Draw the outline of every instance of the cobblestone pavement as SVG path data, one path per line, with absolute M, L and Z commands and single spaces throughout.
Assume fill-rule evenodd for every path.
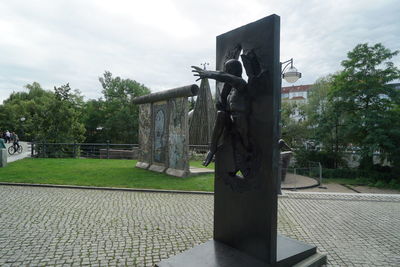
M 12 186 L 0 186 L 0 266 L 79 266 L 83 265 L 98 266 L 149 266 L 161 260 L 204 242 L 212 237 L 213 195 L 153 193 L 72 189 L 45 188 Z M 318 246 L 320 252 L 328 253 L 328 266 L 400 266 L 400 196 L 389 195 L 383 196 L 378 195 L 294 193 L 290 192 L 279 198 L 279 232 L 286 235 Z

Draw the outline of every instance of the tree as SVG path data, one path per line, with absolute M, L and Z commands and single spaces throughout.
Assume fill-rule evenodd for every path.
M 90 100 L 86 102 L 84 106 L 83 119 L 85 126 L 86 131 L 85 135 L 86 139 L 86 142 L 91 143 L 104 143 L 107 138 L 104 128 L 106 116 L 105 107 L 105 102 L 101 98 L 97 100 Z
M 347 141 L 344 130 L 344 114 L 337 103 L 329 100 L 329 95 L 332 89 L 332 74 L 325 77 L 319 78 L 310 89 L 308 104 L 305 109 L 307 120 L 307 126 L 310 132 L 310 139 L 315 141 L 320 147 L 325 159 L 324 161 L 330 168 L 336 168 L 343 163 L 342 156 L 343 156 L 342 152 L 347 148 Z
M 39 83 L 35 82 L 24 87 L 28 89 L 28 92 L 13 92 L 0 106 L 0 125 L 2 125 L 2 130 L 15 131 L 19 136 L 21 140 L 27 141 L 31 141 L 36 138 L 37 132 L 39 128 L 37 122 L 37 120 L 41 117 L 40 114 L 44 114 L 46 104 L 50 102 L 52 98 L 52 92 L 42 89 Z M 21 118 L 25 118 L 25 120 L 21 120 Z
M 84 129 L 83 125 L 80 121 L 83 100 L 78 91 L 73 92 L 68 84 L 54 88 L 54 92 L 43 89 L 39 83 L 35 82 L 25 86 L 29 92 L 22 92 L 12 93 L 3 103 L 0 107 L 0 124 L 4 130 L 15 131 L 19 136 L 21 140 L 28 141 L 36 140 L 52 142 L 79 142 L 84 140 Z M 21 120 L 22 116 L 26 120 Z
M 44 114 L 39 118 L 37 118 L 36 123 L 38 124 L 39 128 L 37 132 L 37 138 L 40 140 L 44 140 L 47 142 L 84 142 L 84 134 L 85 130 L 84 125 L 81 121 L 83 99 L 79 91 L 75 90 L 73 93 L 68 83 L 59 87 L 54 87 L 54 92 L 52 101 L 46 103 Z
M 138 143 L 138 106 L 131 103 L 133 98 L 150 93 L 150 89 L 142 84 L 130 79 L 123 79 L 119 77 L 113 77 L 111 72 L 106 71 L 103 76 L 98 79 L 103 87 L 104 103 L 98 105 L 99 108 L 102 108 L 102 114 L 104 114 L 104 121 L 95 127 L 99 126 L 103 127 L 103 135 L 109 140 L 114 143 Z M 92 120 L 94 114 L 88 115 L 87 120 Z
M 293 102 L 295 103 L 288 102 L 286 101 L 282 103 L 281 109 L 282 137 L 289 145 L 291 147 L 297 147 L 301 146 L 307 138 L 308 134 L 307 128 L 305 122 L 304 104 Z
M 373 164 L 373 153 L 378 151 L 394 160 L 398 151 L 396 145 L 400 137 L 400 128 L 398 128 L 398 108 L 400 101 L 400 96 L 398 91 L 387 84 L 399 78 L 400 78 L 400 70 L 389 60 L 393 57 L 398 54 L 398 50 L 393 52 L 379 43 L 371 46 L 366 43 L 357 45 L 354 49 L 347 54 L 347 59 L 342 62 L 343 70 L 333 76 L 332 83 L 332 91 L 329 96 L 329 100 L 335 103 L 335 111 L 339 113 L 343 114 L 346 136 L 353 146 L 360 148 L 362 159 L 360 168 L 370 168 Z

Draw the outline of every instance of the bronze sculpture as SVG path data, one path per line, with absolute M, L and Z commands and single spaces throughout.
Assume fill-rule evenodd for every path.
M 225 182 L 238 190 L 247 190 L 250 185 L 248 181 L 257 172 L 257 154 L 251 140 L 249 129 L 249 116 L 251 113 L 251 107 L 252 95 L 258 88 L 261 80 L 265 79 L 266 72 L 261 69 L 254 51 L 251 50 L 241 56 L 245 66 L 246 73 L 250 79 L 246 82 L 242 77 L 243 68 L 241 62 L 235 58 L 227 60 L 224 64 L 224 71 L 213 71 L 205 70 L 199 67 L 192 66 L 194 75 L 200 77 L 196 80 L 207 78 L 216 80 L 224 83 L 223 88 L 220 95 L 220 99 L 217 103 L 217 114 L 209 151 L 203 163 L 204 166 L 209 165 L 218 150 L 219 144 L 224 144 L 228 143 L 232 147 L 233 155 L 233 165 L 228 172 L 228 176 Z M 240 48 L 235 50 L 241 51 Z
M 242 67 L 240 61 L 234 59 L 230 59 L 225 64 L 225 72 L 209 71 L 193 66 L 195 74 L 194 75 L 199 77 L 199 79 L 208 78 L 217 80 L 225 83 L 221 94 L 221 100 L 217 104 L 217 117 L 214 129 L 212 135 L 210 149 L 203 163 L 204 166 L 208 166 L 216 152 L 219 140 L 225 127 L 234 128 L 238 134 L 238 140 L 245 151 L 249 151 L 248 130 L 248 119 L 247 117 L 250 109 L 249 104 L 249 98 L 247 90 L 247 82 L 241 77 L 242 73 Z

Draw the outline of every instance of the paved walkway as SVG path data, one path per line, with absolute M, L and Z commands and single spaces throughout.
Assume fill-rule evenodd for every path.
M 27 187 L 21 186 L 0 186 L 0 266 L 79 266 L 83 265 L 98 266 L 151 266 L 162 259 L 178 253 L 212 238 L 213 202 L 213 195 L 156 193 Z M 337 194 L 323 194 L 290 192 L 279 198 L 279 232 L 286 235 L 318 246 L 320 252 L 328 253 L 328 266 L 400 266 L 400 196 L 391 195 Z
M 7 154 L 7 163 L 10 163 L 24 158 L 32 156 L 31 155 L 31 145 L 26 142 L 22 142 L 21 140 L 20 144 L 23 148 L 23 152 L 20 154 L 15 154 L 11 155 Z M 13 144 L 8 143 L 6 144 L 6 148 L 8 151 L 8 147 L 12 145 Z
M 366 186 L 348 185 L 335 184 L 331 183 L 323 183 L 328 179 L 322 179 L 322 185 L 318 187 L 318 182 L 316 179 L 300 175 L 296 175 L 288 172 L 285 180 L 282 184 L 282 190 L 292 190 L 300 192 L 318 192 L 349 193 L 358 193 L 381 194 L 400 194 L 400 191 L 396 190 L 379 188 Z
M 315 187 L 318 186 L 318 182 L 316 179 L 301 175 L 291 173 L 287 173 L 286 176 L 285 180 L 283 181 L 281 185 L 282 189 L 293 189 L 295 190 L 299 188 Z

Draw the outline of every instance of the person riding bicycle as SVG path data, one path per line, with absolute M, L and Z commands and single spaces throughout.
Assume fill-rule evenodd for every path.
M 19 139 L 18 135 L 14 132 L 13 131 L 11 135 L 12 137 L 14 150 L 17 151 L 18 151 L 18 150 L 20 147 L 19 143 Z

